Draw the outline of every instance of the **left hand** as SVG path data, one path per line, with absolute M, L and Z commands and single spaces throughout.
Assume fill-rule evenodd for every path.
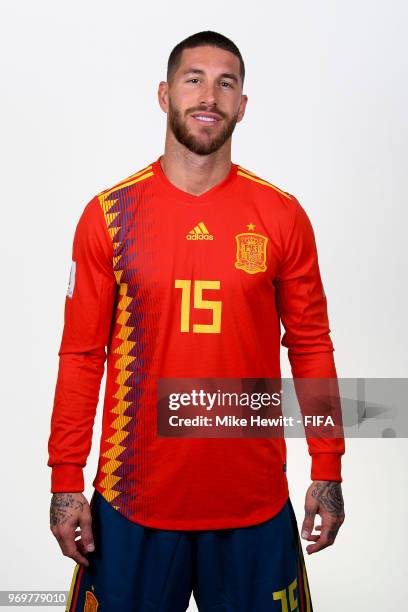
M 316 543 L 306 547 L 307 554 L 311 554 L 327 547 L 333 544 L 337 535 L 339 529 L 345 518 L 341 482 L 317 480 L 312 482 L 306 494 L 305 503 L 305 516 L 301 531 L 301 537 L 309 541 L 313 541 Z M 313 534 L 314 524 L 316 514 L 320 515 L 322 520 L 321 525 L 316 525 L 315 529 L 321 532 L 318 534 Z

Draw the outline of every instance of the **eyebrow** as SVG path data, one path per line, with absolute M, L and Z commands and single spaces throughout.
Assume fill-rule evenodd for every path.
M 197 68 L 191 67 L 182 72 L 182 76 L 186 75 L 190 73 L 200 74 L 204 74 L 204 70 Z M 234 81 L 238 84 L 238 80 L 237 76 L 233 73 L 228 72 L 224 72 L 219 76 L 223 78 L 228 78 Z

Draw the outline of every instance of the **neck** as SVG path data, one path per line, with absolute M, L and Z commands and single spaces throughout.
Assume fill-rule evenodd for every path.
M 200 155 L 193 153 L 168 133 L 166 136 L 165 149 L 164 153 L 161 159 L 161 166 L 168 179 L 177 187 L 182 190 L 197 196 L 202 194 L 224 179 L 231 169 L 231 139 L 228 139 L 220 149 L 208 155 Z

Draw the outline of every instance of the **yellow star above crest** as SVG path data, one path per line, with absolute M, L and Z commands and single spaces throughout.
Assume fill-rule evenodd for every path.
M 251 224 L 247 224 L 248 231 L 249 230 L 254 230 L 255 226 L 254 224 L 250 223 Z

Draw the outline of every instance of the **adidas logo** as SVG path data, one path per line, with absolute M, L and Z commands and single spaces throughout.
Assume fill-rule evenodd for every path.
M 200 222 L 191 230 L 186 234 L 186 239 L 195 241 L 200 240 L 214 240 L 214 235 L 210 234 L 204 223 Z

